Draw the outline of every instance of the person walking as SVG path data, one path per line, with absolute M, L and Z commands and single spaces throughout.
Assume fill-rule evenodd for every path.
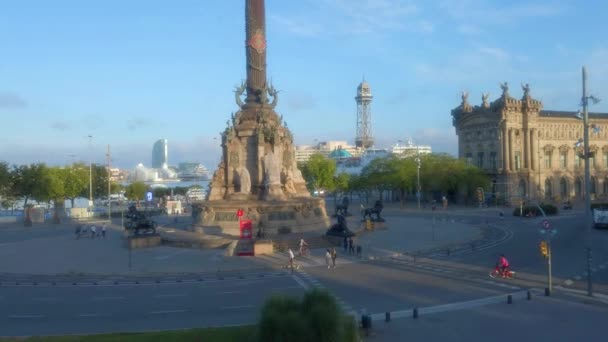
M 344 253 L 346 254 L 348 250 L 348 241 L 347 237 L 344 237 L 343 241 L 343 245 Z
M 336 264 L 337 252 L 335 248 L 332 248 L 331 255 L 332 263 L 332 267 L 335 268 L 336 266 Z
M 81 231 L 82 227 L 81 229 L 81 224 L 77 224 L 75 229 L 75 233 L 76 239 L 79 239 L 80 237 Z
M 291 248 L 290 247 L 288 251 L 289 257 L 289 265 L 291 269 L 291 273 L 293 274 L 294 270 L 294 262 L 295 256 Z
M 106 234 L 106 226 L 105 222 L 102 226 L 102 228 L 101 233 L 103 238 L 105 238 Z
M 355 253 L 354 244 L 353 244 L 354 242 L 352 237 L 350 237 L 348 241 L 349 245 L 349 255 L 354 255 Z
M 331 267 L 330 264 L 331 258 L 332 260 L 332 255 L 329 249 L 326 249 L 325 260 L 326 260 L 326 264 L 328 269 Z
M 96 234 L 96 228 L 93 224 L 91 227 L 91 238 L 94 239 Z

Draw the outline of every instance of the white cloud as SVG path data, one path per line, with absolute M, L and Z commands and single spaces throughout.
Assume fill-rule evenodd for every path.
M 0 92 L 0 109 L 5 108 L 16 109 L 20 109 L 26 107 L 27 105 L 26 101 L 23 98 L 16 94 L 7 92 Z
M 497 59 L 504 60 L 508 59 L 509 58 L 509 54 L 504 50 L 500 48 L 492 47 L 479 47 L 478 51 L 483 54 L 489 55 Z

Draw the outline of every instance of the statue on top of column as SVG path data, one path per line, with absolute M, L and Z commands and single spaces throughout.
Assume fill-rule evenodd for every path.
M 500 86 L 502 90 L 502 96 L 505 97 L 509 97 L 509 89 L 508 82 L 503 82 L 505 83 L 501 83 Z

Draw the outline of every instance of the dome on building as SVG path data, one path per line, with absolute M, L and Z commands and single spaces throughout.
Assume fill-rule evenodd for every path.
M 340 148 L 333 151 L 329 154 L 329 158 L 336 159 L 346 159 L 351 158 L 353 157 L 351 153 L 343 149 Z

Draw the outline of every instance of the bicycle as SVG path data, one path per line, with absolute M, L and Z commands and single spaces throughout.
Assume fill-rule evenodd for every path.
M 489 274 L 490 278 L 495 278 L 499 277 L 511 279 L 515 276 L 515 271 L 511 271 L 508 267 L 504 271 L 500 269 L 500 267 L 496 266 Z

